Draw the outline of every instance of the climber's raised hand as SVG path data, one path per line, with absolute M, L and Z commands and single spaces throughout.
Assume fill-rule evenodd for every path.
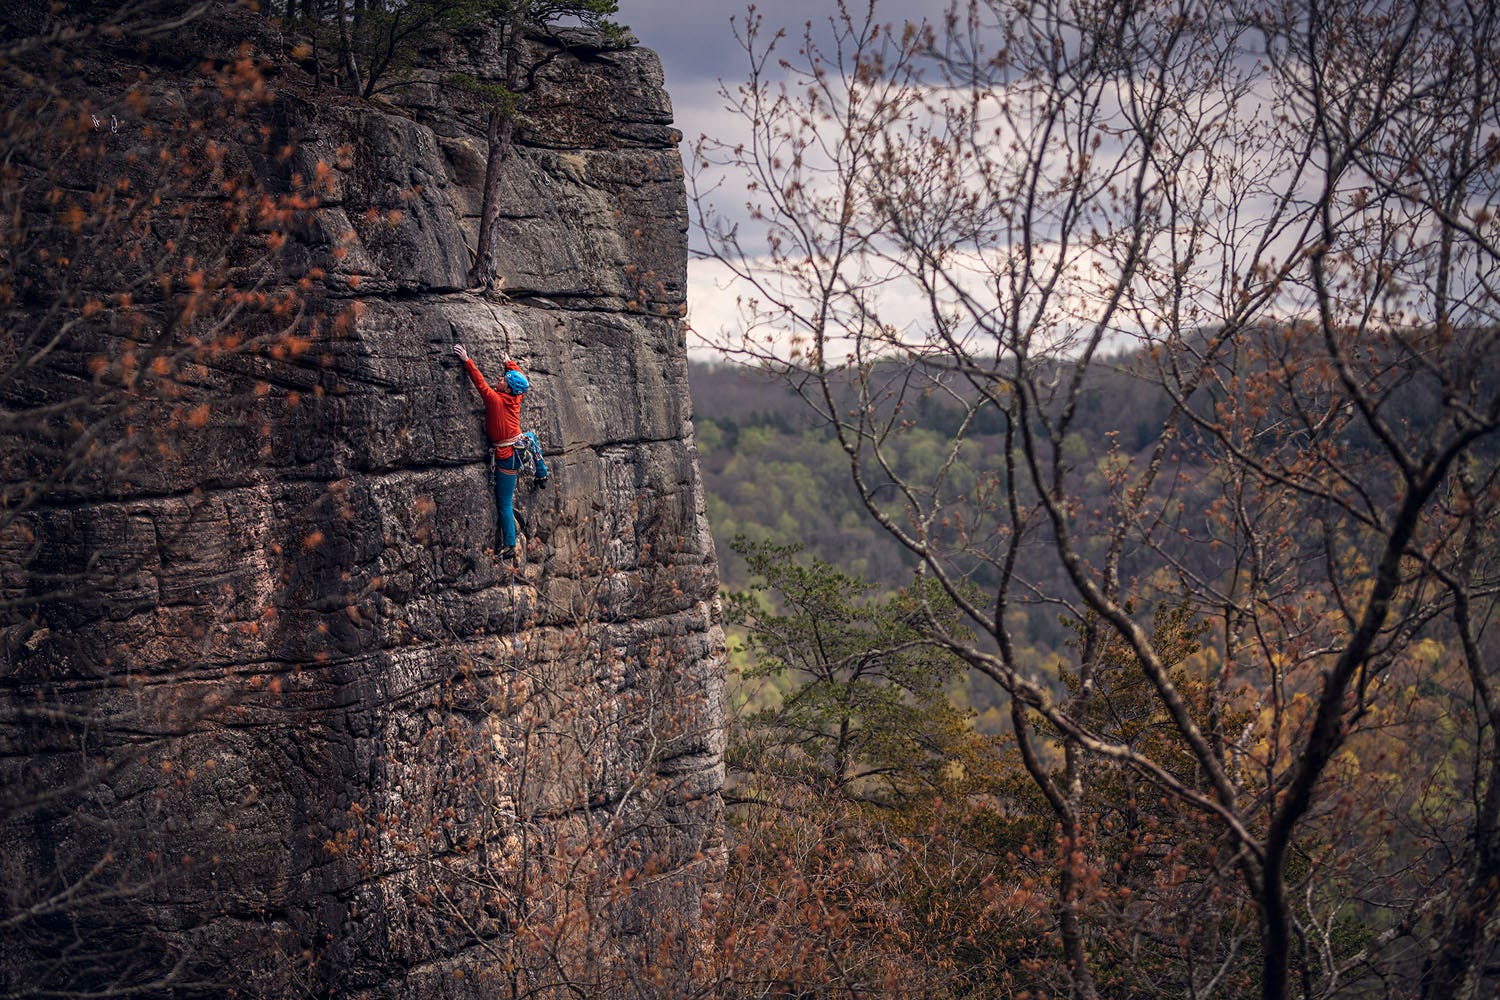
M 453 353 L 458 356 L 461 360 L 467 361 L 469 357 L 467 350 L 461 343 L 455 343 L 452 348 Z

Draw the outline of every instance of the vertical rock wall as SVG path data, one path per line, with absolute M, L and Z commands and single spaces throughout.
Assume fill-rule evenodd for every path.
M 393 102 L 359 102 L 314 89 L 297 67 L 283 66 L 267 121 L 296 146 L 290 166 L 265 161 L 262 176 L 333 170 L 291 253 L 323 271 L 322 308 L 356 317 L 344 330 L 324 329 L 306 353 L 203 373 L 203 398 L 238 392 L 249 378 L 270 387 L 253 415 L 214 409 L 185 455 L 162 463 L 148 489 L 43 499 L 23 518 L 26 538 L 0 547 L 0 590 L 37 593 L 47 575 L 103 562 L 123 567 L 101 589 L 6 612 L 0 765 L 11 788 L 67 790 L 52 807 L 14 811 L 3 832 L 8 877 L 68 881 L 109 855 L 93 885 L 129 888 L 106 906 L 58 910 L 88 948 L 124 957 L 76 965 L 73 987 L 161 979 L 181 994 L 474 997 L 526 992 L 666 995 L 689 988 L 700 912 L 718 872 L 723 698 L 716 568 L 692 439 L 683 334 L 687 214 L 675 133 L 656 57 L 640 47 L 608 52 L 579 34 L 544 69 L 506 168 L 499 237 L 500 295 L 467 292 L 485 147 L 443 73 L 498 77 L 491 38 L 452 39 L 428 83 Z M 460 338 L 492 380 L 509 350 L 533 377 L 523 419 L 542 438 L 553 485 L 518 490 L 525 554 L 518 567 L 501 566 L 479 400 L 449 349 Z M 165 105 L 194 58 L 248 39 L 247 52 L 275 52 L 278 40 L 266 22 L 243 13 L 194 26 L 144 65 Z M 13 940 L 0 955 L 6 992 L 55 958 L 45 938 Z M 58 736 L 24 711 L 40 690 L 90 721 L 88 737 Z M 53 376 L 85 363 L 62 346 Z

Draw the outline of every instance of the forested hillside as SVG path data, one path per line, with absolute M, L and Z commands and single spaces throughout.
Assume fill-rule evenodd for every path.
M 1382 377 L 1376 420 L 1360 421 L 1323 376 L 1302 379 L 1319 347 L 1304 331 L 1269 326 L 1246 333 L 1248 348 L 1220 394 L 1175 402 L 1150 353 L 1053 362 L 1027 374 L 1032 388 L 1066 387 L 1061 400 L 1030 413 L 985 402 L 1015 398 L 910 362 L 821 371 L 814 381 L 721 363 L 690 366 L 697 439 L 737 646 L 731 737 L 733 885 L 775 912 L 766 922 L 730 923 L 753 957 L 814 981 L 903 977 L 889 995 L 970 995 L 977 984 L 1062 990 L 1067 978 L 1091 978 L 1074 996 L 1148 997 L 1173 980 L 1204 995 L 1250 996 L 1267 950 L 1255 939 L 1253 908 L 1231 899 L 1236 862 L 1203 820 L 1208 778 L 1191 740 L 1196 729 L 1260 801 L 1281 779 L 1257 773 L 1287 751 L 1287 729 L 1305 726 L 1325 677 L 1315 666 L 1348 646 L 1315 637 L 1371 592 L 1370 538 L 1385 516 L 1406 506 L 1404 477 L 1386 465 L 1390 441 L 1441 440 L 1457 424 L 1439 380 L 1399 353 L 1401 341 L 1362 343 L 1362 360 Z M 1486 778 L 1462 791 L 1494 744 L 1485 650 L 1492 648 L 1496 436 L 1477 436 L 1439 510 L 1458 530 L 1434 523 L 1408 570 L 1457 550 L 1457 566 L 1434 570 L 1450 594 L 1410 584 L 1360 684 L 1354 715 L 1290 882 L 1303 896 L 1296 919 L 1323 936 L 1316 964 L 1340 987 L 1316 995 L 1478 997 L 1493 974 L 1475 970 L 1465 993 L 1413 968 L 1403 937 L 1426 949 L 1463 924 L 1407 903 L 1402 885 L 1462 885 L 1466 837 L 1487 857 L 1497 793 Z M 1141 649 L 1106 627 L 1056 554 L 1067 547 L 1117 580 L 1122 622 L 1138 629 L 1182 711 L 1163 705 Z M 1476 353 L 1453 381 L 1478 400 L 1497 396 L 1496 356 Z M 1067 541 L 1042 517 L 1049 480 L 1067 484 L 1065 503 L 1081 530 Z M 998 660 L 1029 671 L 1035 687 L 1009 691 L 982 667 Z M 913 550 L 942 548 L 954 571 L 943 593 Z M 833 899 L 833 925 L 784 937 L 785 929 Z M 1134 767 L 1113 762 L 1126 754 L 1177 795 L 1158 794 Z M 1373 956 L 1396 970 L 1394 991 L 1376 985 Z M 973 622 L 1000 594 L 1003 626 Z M 1089 964 L 1058 972 L 1071 940 Z M 980 531 L 985 516 L 1010 518 L 1016 530 Z M 1224 433 L 1220 421 L 1249 419 L 1250 433 Z M 1263 656 L 1265 676 L 1233 679 Z M 1053 715 L 1029 726 L 1025 714 L 1038 704 Z M 839 441 L 856 424 L 854 456 Z M 1478 936 L 1473 961 L 1494 947 Z M 1015 474 L 1028 461 L 1046 475 Z
M 737 588 L 747 583 L 744 562 L 731 551 L 729 543 L 739 534 L 753 540 L 804 544 L 815 554 L 855 572 L 897 585 L 909 570 L 906 559 L 867 516 L 850 484 L 836 440 L 823 428 L 814 426 L 809 408 L 796 395 L 768 377 L 739 366 L 711 362 L 690 364 L 689 375 L 693 398 L 697 441 L 707 487 L 710 520 L 719 548 L 724 583 Z
M 710 519 L 720 548 L 724 583 L 733 588 L 747 583 L 743 561 L 726 544 L 739 534 L 753 541 L 803 544 L 811 553 L 887 587 L 901 586 L 910 578 L 911 562 L 869 516 L 849 480 L 846 459 L 829 426 L 816 419 L 814 408 L 781 381 L 743 365 L 699 360 L 689 365 L 697 440 L 709 493 Z M 1171 402 L 1162 391 L 1130 373 L 1131 357 L 1121 354 L 1109 372 L 1092 371 L 1075 426 L 1064 442 L 1064 458 L 1079 467 L 1114 451 L 1141 455 L 1155 444 Z M 926 391 L 896 418 L 910 423 L 892 443 L 896 467 L 913 479 L 929 478 L 935 473 L 965 416 L 965 406 L 935 391 Z M 975 474 L 994 470 L 1002 455 L 1004 419 L 997 410 L 983 411 L 968 427 L 961 460 Z M 1104 492 L 1103 480 L 1095 480 L 1100 497 Z
M 752 543 L 802 546 L 807 553 L 873 585 L 878 592 L 891 593 L 911 583 L 915 561 L 870 515 L 850 480 L 847 460 L 830 427 L 816 420 L 813 406 L 779 381 L 752 368 L 702 360 L 690 366 L 697 440 L 705 481 L 710 522 L 717 544 L 725 588 L 740 591 L 753 578 L 733 543 L 739 536 Z M 1093 371 L 1074 429 L 1063 442 L 1065 458 L 1079 468 L 1095 467 L 1084 479 L 1091 503 L 1107 504 L 1108 469 L 1121 454 L 1140 455 L 1154 447 L 1171 403 L 1167 395 L 1132 373 L 1133 358 L 1121 354 L 1109 368 Z M 965 416 L 965 407 L 937 392 L 926 392 L 901 416 L 911 423 L 892 443 L 893 466 L 912 481 L 932 481 Z M 1030 660 L 1051 665 L 1073 636 L 1064 600 L 1069 588 L 1056 566 L 1037 558 L 1027 568 L 1035 579 L 1051 581 L 1014 609 L 1012 625 Z M 998 468 L 1004 453 L 1004 419 L 993 409 L 971 422 L 961 449 L 957 476 L 972 485 Z M 958 698 L 978 712 L 980 728 L 993 732 L 1005 728 L 999 689 L 960 676 Z M 970 574 L 977 586 L 993 584 L 991 568 L 976 562 Z M 1185 468 L 1194 466 L 1190 451 L 1173 452 Z M 885 491 L 894 509 L 901 502 L 892 483 Z
M 709 513 L 726 587 L 738 589 L 750 582 L 744 561 L 729 544 L 739 535 L 751 541 L 801 545 L 812 554 L 888 590 L 908 584 L 915 561 L 871 517 L 850 480 L 848 461 L 830 425 L 817 417 L 818 401 L 808 402 L 779 378 L 740 364 L 697 360 L 689 368 L 699 452 L 708 492 Z M 1191 420 L 1171 420 L 1172 400 L 1160 386 L 1152 384 L 1139 357 L 1124 353 L 1096 362 L 1086 374 L 1072 422 L 1060 445 L 1060 461 L 1079 477 L 1081 506 L 1101 507 L 1109 504 L 1111 468 L 1120 463 L 1146 460 L 1169 424 L 1180 439 L 1165 455 L 1172 483 L 1162 491 L 1180 488 L 1211 465 Z M 979 407 L 961 431 L 973 394 L 930 387 L 907 395 L 901 412 L 884 418 L 901 432 L 892 434 L 886 449 L 893 468 L 906 483 L 931 481 L 956 439 L 960 438 L 956 477 L 971 487 L 979 477 L 995 473 L 1005 456 L 1005 418 L 998 410 Z M 1422 434 L 1441 418 L 1439 400 L 1419 386 L 1408 386 L 1388 401 L 1386 410 L 1409 433 Z M 1067 638 L 1055 612 L 1032 603 L 1026 613 L 1026 633 L 1044 646 Z M 1357 453 L 1377 446 L 1370 433 L 1349 427 L 1341 436 L 1342 444 Z M 1477 386 L 1500 386 L 1493 363 L 1470 373 Z M 1061 362 L 1047 380 L 1056 383 L 1072 377 L 1073 369 Z M 1056 599 L 1069 588 L 1054 568 L 1056 587 L 1040 589 Z M 1477 445 L 1479 455 L 1493 457 L 1497 442 L 1487 439 Z M 900 506 L 894 483 L 886 476 L 892 509 Z M 983 566 L 975 566 L 974 582 L 989 582 Z M 1193 545 L 1184 543 L 1179 557 L 1194 559 Z M 1177 509 L 1191 515 L 1191 492 Z M 893 366 L 891 381 L 903 374 Z

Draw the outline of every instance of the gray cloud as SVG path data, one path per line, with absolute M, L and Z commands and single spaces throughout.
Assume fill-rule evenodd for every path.
M 691 91 L 705 90 L 712 93 L 719 79 L 737 81 L 747 73 L 746 55 L 735 38 L 730 18 L 742 29 L 746 20 L 748 0 L 621 0 L 617 19 L 630 27 L 643 45 L 656 51 L 662 58 L 668 90 L 675 100 Z M 768 33 L 782 27 L 794 38 L 801 35 L 804 25 L 811 23 L 819 35 L 837 11 L 836 0 L 757 0 L 756 13 L 761 16 Z M 877 3 L 877 20 L 887 22 L 936 17 L 949 6 L 949 0 L 910 0 L 903 2 Z M 848 4 L 857 18 L 863 15 L 866 5 L 858 0 Z
M 713 87 L 719 78 L 738 79 L 745 72 L 745 54 L 734 37 L 730 22 L 731 17 L 743 28 L 748 4 L 743 0 L 622 0 L 618 19 L 629 26 L 643 45 L 660 53 L 666 73 L 667 87 L 674 97 L 684 88 Z M 836 10 L 833 0 L 761 0 L 755 5 L 767 24 L 799 31 L 808 19 L 824 20 Z
M 684 133 L 683 154 L 686 160 L 700 135 L 731 143 L 745 134 L 745 123 L 724 110 L 719 81 L 732 89 L 749 74 L 748 56 L 734 34 L 737 27 L 742 34 L 747 14 L 747 0 L 621 0 L 617 20 L 630 28 L 642 45 L 657 52 L 662 62 L 667 89 L 672 101 L 676 127 Z M 734 287 L 711 262 L 695 260 L 689 266 L 689 324 L 710 337 L 739 326 Z M 757 0 L 756 11 L 763 19 L 763 38 L 783 28 L 789 36 L 779 48 L 791 58 L 807 24 L 811 23 L 815 37 L 829 35 L 829 21 L 837 12 L 836 0 Z M 949 5 L 949 0 L 888 1 L 877 4 L 876 19 L 885 22 L 938 17 Z M 740 178 L 724 177 L 715 206 L 733 221 L 746 222 Z M 863 18 L 865 3 L 851 0 L 851 13 Z M 690 230 L 690 245 L 701 249 L 701 236 Z M 712 352 L 696 346 L 694 354 Z

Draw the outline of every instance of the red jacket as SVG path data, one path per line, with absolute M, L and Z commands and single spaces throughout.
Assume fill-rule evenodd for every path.
M 464 358 L 463 362 L 468 375 L 483 399 L 486 411 L 485 430 L 491 442 L 510 442 L 521 435 L 519 416 L 523 395 L 514 395 L 498 392 L 489 386 L 472 359 Z M 504 459 L 511 457 L 514 448 L 509 444 L 495 446 L 495 458 Z M 505 361 L 506 370 L 522 370 L 514 361 Z

